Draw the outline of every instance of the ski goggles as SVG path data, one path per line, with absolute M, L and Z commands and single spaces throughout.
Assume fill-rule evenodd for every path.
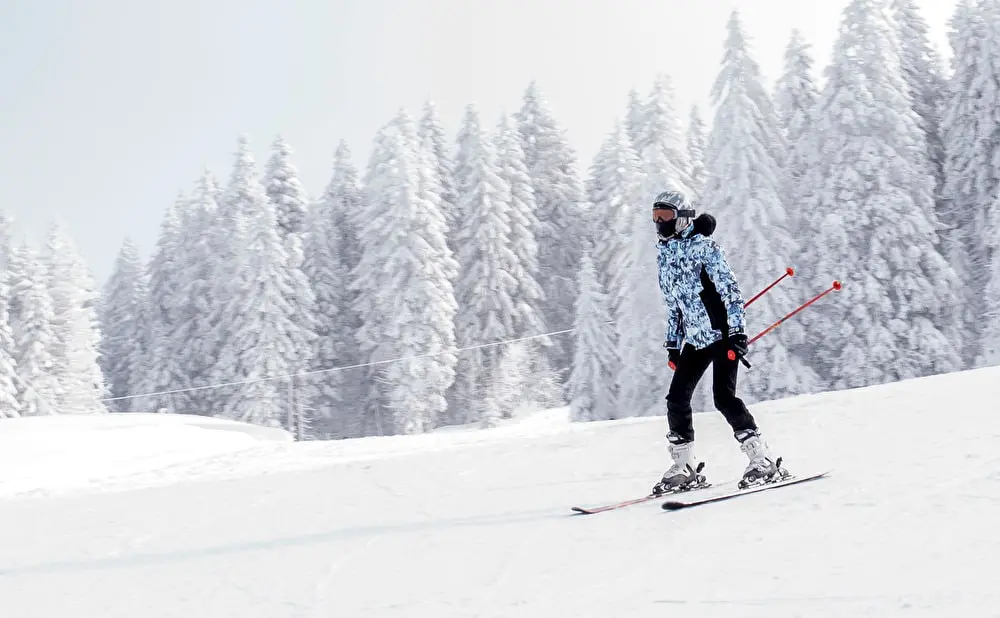
M 694 210 L 682 210 L 678 211 L 677 207 L 663 203 L 656 203 L 653 208 L 653 219 L 655 223 L 666 223 L 678 217 L 694 217 Z

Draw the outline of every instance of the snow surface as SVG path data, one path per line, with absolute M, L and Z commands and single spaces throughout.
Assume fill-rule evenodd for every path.
M 158 423 L 113 431 L 72 418 L 97 446 L 74 445 L 72 426 L 45 435 L 0 422 L 0 476 L 21 478 L 21 485 L 4 485 L 0 509 L 0 615 L 20 618 L 80 616 L 124 617 L 482 617 L 738 616 L 742 617 L 999 616 L 1000 590 L 995 586 L 1000 559 L 1000 417 L 994 403 L 1000 393 L 1000 370 L 992 368 L 856 390 L 805 396 L 752 407 L 763 430 L 794 472 L 834 467 L 827 479 L 676 513 L 662 512 L 657 502 L 592 516 L 572 516 L 569 508 L 644 494 L 667 465 L 662 417 L 570 425 L 562 412 L 537 425 L 324 443 L 283 443 L 236 432 Z M 700 449 L 709 477 L 721 482 L 739 475 L 745 463 L 719 413 L 696 417 Z M 163 440 L 145 440 L 152 462 L 131 444 L 146 432 L 200 446 L 170 462 Z M 102 472 L 105 482 L 67 486 L 75 468 Z M 57 448 L 67 448 L 60 475 L 52 469 Z

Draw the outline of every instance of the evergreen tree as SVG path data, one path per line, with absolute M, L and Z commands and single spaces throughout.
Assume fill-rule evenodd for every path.
M 616 351 L 607 296 L 600 285 L 593 261 L 588 253 L 584 255 L 580 271 L 580 294 L 577 300 L 575 330 L 576 339 L 574 365 L 569 381 L 571 420 L 582 421 L 611 419 L 616 417 L 612 386 L 620 366 Z
M 98 349 L 100 334 L 96 313 L 96 295 L 92 278 L 62 222 L 57 220 L 50 228 L 47 239 L 45 260 L 47 286 L 52 299 L 53 313 L 52 325 L 53 339 L 53 373 L 59 382 L 59 398 L 57 408 L 60 413 L 77 414 L 105 412 L 106 408 L 101 400 L 107 393 L 98 361 Z
M 265 192 L 274 208 L 278 235 L 286 254 L 285 264 L 278 266 L 289 287 L 287 301 L 293 312 L 289 319 L 302 340 L 314 341 L 318 327 L 315 296 L 309 280 L 304 271 L 304 238 L 309 199 L 291 159 L 293 151 L 280 136 L 273 145 L 274 152 L 268 164 L 264 182 Z M 313 402 L 319 394 L 312 376 L 299 379 L 288 378 L 294 382 L 290 391 L 293 400 L 287 403 L 289 413 L 284 426 L 301 440 L 312 436 Z M 288 357 L 290 374 L 301 374 L 313 368 L 312 347 L 301 349 L 298 357 Z
M 718 210 L 720 244 L 735 248 L 728 252 L 730 263 L 741 285 L 760 289 L 783 272 L 795 254 L 795 240 L 788 229 L 789 220 L 781 193 L 781 166 L 775 156 L 782 148 L 777 116 L 744 31 L 737 11 L 730 16 L 721 70 L 712 90 L 716 111 L 709 143 L 708 184 L 703 202 Z M 791 343 L 801 341 L 800 324 L 788 324 L 782 332 L 755 343 L 753 357 L 769 371 L 748 373 L 743 379 L 744 389 L 752 399 L 776 398 L 814 390 L 818 377 L 791 350 Z M 776 287 L 758 300 L 747 313 L 748 327 L 759 332 L 795 305 L 786 288 Z
M 579 266 L 581 239 L 589 237 L 584 222 L 587 213 L 583 187 L 578 175 L 576 154 L 569 144 L 563 129 L 559 127 L 537 85 L 533 81 L 524 92 L 522 106 L 516 115 L 526 165 L 532 179 L 539 224 L 536 236 L 539 248 L 540 280 L 545 280 L 547 294 L 543 315 L 547 327 L 558 330 L 571 328 L 576 295 L 576 272 Z M 556 341 L 550 350 L 553 368 L 560 372 L 572 363 L 572 346 L 568 340 Z
M 845 280 L 843 291 L 828 297 L 806 316 L 819 374 L 830 378 L 835 388 L 854 387 L 958 369 L 960 362 L 955 348 L 957 321 L 951 299 L 960 291 L 957 278 L 939 252 L 939 241 L 931 221 L 934 182 L 927 156 L 926 139 L 910 101 L 900 67 L 899 43 L 879 1 L 853 0 L 844 10 L 841 28 L 809 138 L 815 162 L 803 183 L 812 190 L 805 196 L 810 238 L 802 261 L 824 286 L 836 277 Z
M 514 119 L 504 113 L 498 126 L 494 142 L 497 154 L 497 174 L 504 185 L 509 188 L 509 206 L 508 210 L 510 247 L 513 254 L 510 273 L 517 284 L 517 290 L 512 297 L 516 305 L 513 320 L 513 334 L 519 337 L 543 333 L 546 329 L 542 310 L 545 294 L 538 282 L 540 270 L 538 255 L 539 249 L 536 234 L 539 227 L 535 197 L 520 141 L 520 136 Z
M 12 418 L 20 416 L 22 408 L 17 383 L 16 348 L 10 322 L 8 307 L 11 295 L 8 283 L 11 257 L 9 251 L 6 260 L 6 269 L 0 272 L 0 418 Z
M 802 179 L 812 162 L 808 159 L 809 149 L 803 138 L 809 134 L 815 108 L 819 93 L 812 76 L 813 61 L 809 45 L 801 36 L 798 30 L 793 30 L 790 41 L 786 47 L 784 71 L 776 83 L 774 99 L 781 130 L 784 134 L 787 151 L 782 163 L 783 170 L 781 194 L 788 212 L 788 228 L 795 238 L 802 239 L 801 232 L 803 214 L 799 205 L 803 190 L 800 186 Z
M 209 318 L 212 328 L 212 352 L 209 359 L 213 365 L 204 378 L 208 383 L 217 384 L 237 381 L 238 373 L 227 359 L 232 359 L 236 353 L 231 349 L 234 327 L 242 312 L 241 301 L 251 296 L 245 278 L 249 227 L 252 214 L 261 212 L 261 200 L 267 201 L 249 145 L 249 138 L 244 135 L 239 138 L 233 167 L 227 185 L 218 202 L 219 208 L 209 232 L 208 243 L 216 255 L 212 263 L 210 298 L 213 304 Z M 203 399 L 213 414 L 223 414 L 232 409 L 230 401 L 242 386 L 212 389 Z
M 984 318 L 991 302 L 987 297 L 992 261 L 988 244 L 1000 231 L 990 228 L 992 200 L 1000 183 L 996 162 L 1000 156 L 1000 121 L 995 112 L 1000 101 L 1000 86 L 997 82 L 998 72 L 994 65 L 1000 38 L 989 25 L 992 3 L 960 2 L 951 21 L 952 73 L 947 89 L 940 128 L 945 155 L 944 159 L 941 219 L 944 224 L 944 251 L 949 262 L 963 280 L 967 282 L 957 303 L 966 309 L 958 318 L 961 329 L 957 337 L 965 362 L 985 362 L 984 344 L 991 347 L 996 345 L 985 331 L 992 328 Z
M 940 60 L 929 39 L 929 27 L 921 15 L 915 0 L 891 0 L 891 8 L 900 48 L 900 68 L 912 106 L 925 133 L 929 159 L 935 179 L 934 195 L 939 197 L 943 184 L 944 149 L 940 130 L 940 121 L 946 85 Z
M 116 399 L 138 394 L 132 390 L 140 374 L 135 370 L 145 367 L 147 351 L 143 346 L 146 341 L 146 325 L 143 320 L 148 302 L 144 270 L 136 245 L 129 239 L 125 239 L 117 257 L 113 271 L 105 286 L 99 317 L 102 335 L 100 346 L 100 362 L 112 400 L 108 408 L 121 412 L 128 411 L 133 403 L 131 399 Z
M 57 414 L 60 398 L 60 384 L 54 372 L 53 349 L 55 338 L 53 331 L 54 313 L 43 266 L 33 250 L 25 243 L 15 249 L 11 255 L 8 270 L 10 274 L 10 310 L 9 318 L 14 344 L 14 358 L 17 375 L 16 384 L 20 415 L 27 416 Z
M 182 223 L 188 212 L 189 202 L 186 196 L 180 195 L 174 203 L 167 208 L 160 226 L 160 233 L 148 267 L 148 297 L 145 343 L 149 364 L 141 382 L 141 391 L 150 395 L 134 402 L 151 410 L 190 414 L 194 408 L 189 389 L 192 385 L 183 360 L 187 355 L 186 349 L 191 342 L 187 332 L 192 324 L 186 296 L 189 283 L 185 276 L 184 230 Z M 184 391 L 157 395 L 168 391 Z
M 317 324 L 312 369 L 321 372 L 307 378 L 317 390 L 313 403 L 315 428 L 318 433 L 332 437 L 360 437 L 364 433 L 346 403 L 353 400 L 359 373 L 323 370 L 354 364 L 357 359 L 354 349 L 354 337 L 358 322 L 352 306 L 355 295 L 349 290 L 350 274 L 357 252 L 354 220 L 358 215 L 359 190 L 357 184 L 357 173 L 351 162 L 349 147 L 342 141 L 336 150 L 332 177 L 319 201 L 310 212 L 309 233 L 306 238 L 304 270 L 312 286 Z
M 264 182 L 265 192 L 276 208 L 276 218 L 280 240 L 284 243 L 291 234 L 300 238 L 305 230 L 305 221 L 309 202 L 309 198 L 299 178 L 298 171 L 292 163 L 293 151 L 280 135 L 275 140 L 272 146 L 273 152 L 267 164 Z
M 13 220 L 6 212 L 0 211 L 0 273 L 7 270 L 11 257 L 13 251 L 12 238 Z
M 177 300 L 183 315 L 181 327 L 174 330 L 175 340 L 173 347 L 179 356 L 180 371 L 192 386 L 201 387 L 210 385 L 217 352 L 213 321 L 215 300 L 212 295 L 216 287 L 213 277 L 220 267 L 215 249 L 213 234 L 219 212 L 220 189 L 213 173 L 206 169 L 196 183 L 190 201 L 180 222 L 179 250 L 183 260 L 179 266 L 183 270 L 178 279 L 184 283 Z M 199 414 L 209 414 L 214 393 L 209 389 L 191 391 L 185 394 L 190 410 Z
M 643 146 L 644 136 L 646 129 L 646 111 L 645 106 L 637 90 L 634 88 L 629 91 L 624 127 L 630 144 L 634 151 L 638 154 Z
M 227 368 L 237 380 L 244 381 L 227 399 L 223 412 L 228 417 L 262 425 L 282 426 L 300 432 L 303 426 L 293 401 L 288 399 L 287 382 L 272 378 L 302 372 L 314 340 L 312 315 L 313 297 L 301 269 L 301 254 L 290 257 L 286 245 L 296 251 L 299 240 L 291 235 L 287 244 L 280 237 L 275 206 L 268 198 L 257 174 L 246 140 L 242 140 L 236 166 L 238 171 L 228 194 L 240 196 L 240 209 L 246 216 L 244 255 L 238 266 L 239 288 L 246 291 L 246 295 L 230 299 L 226 314 L 231 336 L 219 357 L 218 366 Z
M 985 27 L 980 54 L 980 64 L 981 70 L 978 93 L 982 99 L 976 105 L 983 115 L 979 120 L 979 141 L 974 147 L 983 158 L 983 166 L 976 165 L 976 181 L 978 192 L 986 200 L 977 208 L 985 225 L 978 230 L 979 255 L 985 259 L 985 271 L 977 278 L 986 285 L 982 297 L 983 314 L 982 325 L 982 335 L 976 361 L 977 365 L 994 365 L 1000 362 L 1000 276 L 1000 195 L 1000 115 L 996 112 L 1000 104 L 1000 6 L 997 2 L 982 0 L 978 7 Z M 986 106 L 992 103 L 992 113 L 987 112 Z
M 642 210 L 644 195 L 640 190 L 640 162 L 629 142 L 629 138 L 622 124 L 617 122 L 614 130 L 608 135 L 590 170 L 589 187 L 589 198 L 591 205 L 594 234 L 594 250 L 593 259 L 600 287 L 609 297 L 609 310 L 616 316 L 625 295 L 625 280 L 632 235 L 633 217 L 636 209 Z
M 424 108 L 424 113 L 419 124 L 418 137 L 424 148 L 430 150 L 432 165 L 440 190 L 440 199 L 448 221 L 457 221 L 458 214 L 455 210 L 458 200 L 452 164 L 447 140 L 436 104 L 432 101 L 426 101 Z
M 667 357 L 663 347 L 663 334 L 659 326 L 651 330 L 650 325 L 666 325 L 667 314 L 658 283 L 658 256 L 657 239 L 650 209 L 638 203 L 631 216 L 628 259 L 625 268 L 624 295 L 620 304 L 616 322 L 618 354 L 621 362 L 617 380 L 617 406 L 620 416 L 640 416 L 663 413 L 662 409 L 655 408 L 656 402 L 661 402 L 669 379 L 667 372 Z M 642 194 L 653 195 L 666 188 L 655 180 L 658 161 L 654 158 L 646 172 Z
M 479 128 L 478 115 L 474 107 L 470 105 L 466 114 L 467 121 L 465 146 L 467 176 L 464 180 L 464 191 L 458 195 L 459 211 L 466 215 L 457 235 L 458 259 L 461 269 L 454 289 L 459 310 L 456 319 L 456 335 L 459 346 L 465 347 L 505 340 L 512 336 L 517 308 L 515 300 L 519 282 L 512 274 L 518 259 L 511 249 L 510 230 L 511 190 L 500 176 L 495 145 Z M 501 350 L 497 345 L 464 351 L 459 357 L 456 404 L 465 409 L 471 420 L 479 419 L 488 424 L 494 411 L 499 409 L 487 394 L 500 361 Z
M 687 133 L 687 157 L 690 165 L 689 174 L 691 182 L 692 197 L 696 200 L 701 195 L 704 188 L 706 170 L 705 151 L 707 147 L 706 129 L 697 106 L 692 106 Z
M 412 118 L 402 110 L 395 119 L 378 133 L 366 174 L 359 241 L 362 249 L 361 260 L 353 272 L 351 286 L 359 295 L 355 306 L 361 317 L 361 325 L 357 332 L 359 349 L 365 360 L 374 363 L 396 358 L 408 359 L 373 367 L 371 390 L 363 405 L 377 428 L 380 410 L 386 409 L 392 416 L 392 430 L 397 433 L 418 433 L 432 428 L 446 409 L 445 394 L 455 380 L 455 315 L 457 308 L 452 282 L 458 267 L 446 243 L 447 221 L 431 189 L 436 186 L 430 154 L 420 146 Z M 381 423 L 381 431 L 388 431 L 388 423 Z
M 645 106 L 644 129 L 641 140 L 636 149 L 642 163 L 642 168 L 655 175 L 648 182 L 655 191 L 647 197 L 646 202 L 669 186 L 692 196 L 692 182 L 688 172 L 690 168 L 682 128 L 675 111 L 673 84 L 669 76 L 660 73 L 655 81 L 649 98 Z

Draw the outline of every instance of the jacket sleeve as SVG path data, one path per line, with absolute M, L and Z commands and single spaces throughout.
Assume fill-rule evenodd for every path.
M 683 325 L 683 317 L 679 308 L 676 304 L 668 303 L 667 316 L 667 323 L 664 347 L 668 349 L 675 349 L 680 350 L 682 346 L 684 336 Z
M 706 271 L 709 277 L 715 285 L 727 312 L 727 320 L 729 327 L 729 336 L 745 333 L 745 302 L 731 267 L 726 259 L 724 250 L 713 240 L 710 245 L 710 249 L 705 264 Z
M 671 299 L 667 292 L 663 259 L 662 254 L 658 260 L 659 270 L 659 284 L 661 292 L 667 308 L 667 320 L 664 347 L 670 349 L 681 349 L 684 337 L 683 322 L 683 315 L 676 303 Z

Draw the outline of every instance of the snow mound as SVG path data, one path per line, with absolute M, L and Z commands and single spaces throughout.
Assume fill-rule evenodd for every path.
M 244 450 L 264 442 L 289 442 L 293 437 L 284 430 L 201 416 L 135 413 L 92 415 L 28 417 L 0 420 L 0 496 L 44 492 L 55 492 L 103 485 L 114 478 L 158 470 Z

